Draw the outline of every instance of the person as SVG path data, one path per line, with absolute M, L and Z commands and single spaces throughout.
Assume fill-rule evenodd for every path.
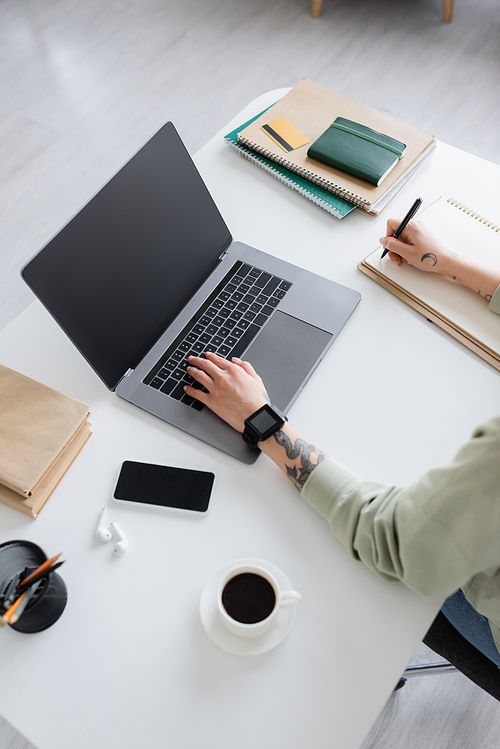
M 276 463 L 297 488 L 306 502 L 327 520 L 333 533 L 351 555 L 385 580 L 400 581 L 422 596 L 445 602 L 442 611 L 457 629 L 500 668 L 500 418 L 494 418 L 477 428 L 450 465 L 432 469 L 413 484 L 405 486 L 365 480 L 326 455 L 286 421 L 269 437 L 258 444 L 258 448 Z M 250 363 L 237 359 L 229 360 L 208 351 L 204 357 L 189 357 L 188 372 L 204 389 L 186 386 L 186 392 L 211 409 L 237 431 L 243 433 L 246 420 L 269 401 L 263 382 Z M 389 249 L 389 260 L 398 264 L 406 262 L 426 272 L 440 273 L 467 286 L 485 298 L 493 312 L 500 314 L 500 272 L 475 265 L 447 248 L 420 222 L 410 222 L 398 240 L 391 236 L 399 222 L 390 218 L 387 224 L 387 235 L 380 243 Z
M 469 288 L 489 302 L 489 309 L 495 313 L 500 315 L 500 270 L 476 262 L 447 248 L 440 240 L 433 236 L 425 224 L 419 221 L 410 222 L 398 239 L 392 236 L 399 224 L 397 220 L 389 219 L 387 223 L 387 236 L 380 239 L 381 245 L 389 250 L 388 256 L 392 262 L 399 266 L 403 263 L 407 263 L 425 272 L 434 273 L 441 275 Z

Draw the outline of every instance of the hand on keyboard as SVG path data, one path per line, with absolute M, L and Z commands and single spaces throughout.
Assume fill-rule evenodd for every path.
M 191 386 L 185 386 L 185 391 L 188 395 L 203 403 L 239 432 L 244 432 L 244 420 L 269 401 L 263 382 L 250 363 L 233 358 L 231 362 L 211 352 L 206 352 L 206 358 L 189 357 L 188 374 L 206 388 L 206 392 Z

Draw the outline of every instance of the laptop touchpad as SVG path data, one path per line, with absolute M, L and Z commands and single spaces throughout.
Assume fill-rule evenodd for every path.
M 244 355 L 244 359 L 250 361 L 257 372 L 262 378 L 271 402 L 281 409 L 285 409 L 300 388 L 331 339 L 332 334 L 277 310 Z

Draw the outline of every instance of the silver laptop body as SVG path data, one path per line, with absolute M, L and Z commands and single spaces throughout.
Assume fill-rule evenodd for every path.
M 247 447 L 238 433 L 200 404 L 182 395 L 186 356 L 210 349 L 230 358 L 235 355 L 250 361 L 262 377 L 272 403 L 286 414 L 361 299 L 359 293 L 234 240 L 171 122 L 162 127 L 21 271 L 24 279 L 108 387 L 128 401 L 248 464 L 254 462 L 258 453 Z

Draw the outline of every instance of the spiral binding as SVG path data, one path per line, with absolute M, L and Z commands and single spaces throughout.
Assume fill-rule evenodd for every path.
M 344 216 L 331 206 L 319 197 L 298 185 L 290 179 L 283 175 L 260 159 L 258 154 L 249 153 L 243 150 L 241 144 L 235 144 L 228 140 L 229 145 L 242 156 L 252 162 L 255 163 L 280 181 L 298 192 L 304 197 L 322 208 L 332 215 L 340 219 Z
M 448 198 L 447 202 L 465 213 L 496 232 L 500 232 L 500 226 L 499 226 L 471 209 L 460 202 L 453 198 Z
M 359 196 L 325 179 L 320 177 L 309 171 L 295 165 L 286 159 L 275 154 L 274 153 L 243 137 L 238 136 L 239 143 L 261 154 L 266 158 L 275 162 L 287 169 L 292 171 L 339 196 L 360 207 L 365 207 L 369 205 L 369 201 L 363 199 Z

